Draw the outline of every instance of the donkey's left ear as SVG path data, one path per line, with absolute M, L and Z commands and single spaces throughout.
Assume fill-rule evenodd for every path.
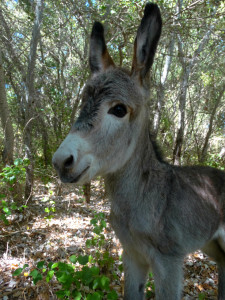
M 89 63 L 92 74 L 93 73 L 95 73 L 100 72 L 105 70 L 109 67 L 114 65 L 114 63 L 108 52 L 105 41 L 104 34 L 104 30 L 103 25 L 99 22 L 95 22 L 93 26 L 90 41 Z
M 132 72 L 131 70 L 132 75 L 138 77 L 141 84 L 148 73 L 152 65 L 158 42 L 161 34 L 162 22 L 160 11 L 157 5 L 153 3 L 147 3 L 145 7 L 144 14 L 140 25 L 137 32 L 137 36 L 135 40 L 134 47 L 134 54 L 132 66 Z

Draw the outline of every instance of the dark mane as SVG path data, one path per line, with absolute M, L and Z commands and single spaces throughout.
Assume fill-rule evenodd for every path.
M 153 148 L 154 151 L 157 159 L 159 161 L 162 163 L 167 163 L 164 158 L 162 149 L 161 148 L 158 144 L 154 139 L 152 134 L 150 132 L 149 135 Z

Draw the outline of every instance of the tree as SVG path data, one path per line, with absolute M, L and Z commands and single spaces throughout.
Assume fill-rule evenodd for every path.
M 5 87 L 4 69 L 3 68 L 2 57 L 1 48 L 0 50 L 0 115 L 3 131 L 4 129 L 4 147 L 2 155 L 4 164 L 13 164 L 13 160 L 14 140 L 14 135 L 13 128 L 11 120 L 10 112 L 8 106 Z
M 28 158 L 30 162 L 29 166 L 27 167 L 26 178 L 25 196 L 27 199 L 32 197 L 33 182 L 34 172 L 33 167 L 34 169 L 34 163 L 32 143 L 32 128 L 33 130 L 32 122 L 34 117 L 35 97 L 35 89 L 34 85 L 36 57 L 37 47 L 39 41 L 40 35 L 40 29 L 42 21 L 42 17 L 43 7 L 44 0 L 37 0 L 35 12 L 35 18 L 32 33 L 32 38 L 30 46 L 30 51 L 28 60 L 28 64 L 25 83 L 25 99 L 26 103 L 25 114 L 25 131 L 24 136 L 25 154 L 26 158 Z

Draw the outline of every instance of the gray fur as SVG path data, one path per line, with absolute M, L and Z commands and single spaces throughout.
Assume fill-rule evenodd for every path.
M 122 244 L 124 252 L 125 287 L 124 300 L 140 300 L 144 298 L 144 286 L 150 268 L 153 270 L 157 300 L 180 300 L 182 296 L 182 265 L 184 257 L 190 252 L 200 249 L 214 258 L 218 265 L 219 282 L 218 299 L 225 299 L 225 229 L 224 225 L 225 197 L 225 173 L 214 168 L 197 166 L 193 167 L 177 167 L 163 162 L 157 153 L 150 137 L 149 115 L 145 97 L 146 93 L 144 81 L 154 56 L 161 30 L 161 19 L 159 11 L 155 4 L 147 4 L 144 20 L 141 24 L 137 35 L 148 32 L 150 37 L 157 37 L 145 43 L 142 36 L 135 41 L 141 40 L 141 45 L 146 44 L 145 52 L 135 55 L 131 75 L 126 71 L 113 67 L 110 61 L 105 63 L 108 67 L 97 74 L 93 66 L 93 77 L 87 82 L 83 97 L 83 104 L 79 118 L 64 141 L 54 155 L 53 163 L 63 182 L 74 182 L 83 184 L 98 175 L 105 177 L 105 185 L 111 204 L 110 220 L 115 232 Z M 127 109 L 127 113 L 122 119 L 106 112 L 118 103 L 124 105 Z M 136 60 L 140 56 L 145 63 L 142 67 Z M 98 51 L 96 59 L 99 63 L 102 54 Z M 136 49 L 142 49 L 137 43 Z M 146 54 L 148 58 L 142 56 Z

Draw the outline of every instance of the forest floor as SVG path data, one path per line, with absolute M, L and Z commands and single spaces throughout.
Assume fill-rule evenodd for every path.
M 85 204 L 83 194 L 81 189 L 70 185 L 63 185 L 60 197 L 57 194 L 57 184 L 51 184 L 45 185 L 37 182 L 32 202 L 29 203 L 28 207 L 23 214 L 19 214 L 11 221 L 9 226 L 1 226 L 0 231 L 0 300 L 17 299 L 38 299 L 40 300 L 57 299 L 54 292 L 60 288 L 60 284 L 53 278 L 48 284 L 45 279 L 39 281 L 35 286 L 28 274 L 34 268 L 38 261 L 55 262 L 60 261 L 69 262 L 69 257 L 72 255 L 94 254 L 95 249 L 87 249 L 86 244 L 86 240 L 93 237 L 93 229 L 90 220 L 99 212 L 103 212 L 108 220 L 110 205 L 104 194 L 103 185 L 101 181 L 92 181 L 91 200 L 89 204 Z M 216 299 L 217 293 L 217 281 L 218 281 L 216 264 L 213 262 L 201 252 L 198 251 L 186 257 L 184 265 L 184 293 L 183 300 L 192 299 Z M 110 287 L 116 291 L 118 295 L 118 299 L 122 299 L 123 273 L 120 267 L 122 250 L 119 242 L 109 224 L 107 222 L 107 227 L 104 231 L 104 235 L 107 242 L 104 246 L 114 259 L 113 270 L 104 270 L 111 279 Z M 19 267 L 23 267 L 24 264 L 28 264 L 28 271 L 19 276 L 12 276 L 12 273 Z M 45 212 L 46 207 L 50 208 L 54 207 L 55 212 Z M 46 218 L 50 213 L 54 216 L 50 219 Z M 147 299 L 154 299 L 154 293 Z M 115 275 L 109 274 L 111 272 Z

